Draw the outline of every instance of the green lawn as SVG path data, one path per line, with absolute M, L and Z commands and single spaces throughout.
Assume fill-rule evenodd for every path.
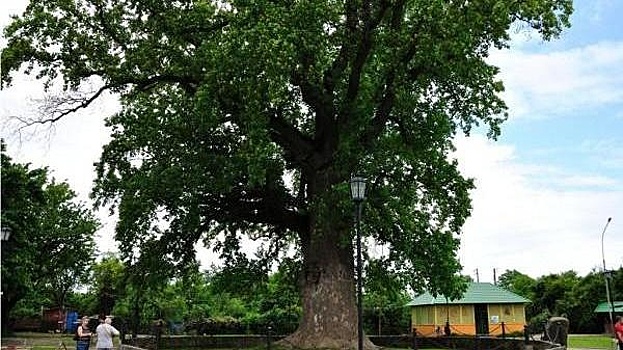
M 72 335 L 62 335 L 64 336 L 36 333 L 23 333 L 15 335 L 15 338 L 25 340 L 28 345 L 32 346 L 32 350 L 56 350 L 61 339 L 66 345 L 68 350 L 72 350 L 75 349 L 75 342 L 71 339 Z M 610 336 L 598 335 L 575 335 L 573 334 L 568 336 L 568 348 L 573 349 L 594 349 L 615 350 L 615 344 Z M 3 343 L 9 339 L 3 339 Z
M 568 348 L 577 348 L 600 349 L 615 349 L 615 344 L 612 337 L 608 336 L 600 335 L 569 335 L 568 340 Z

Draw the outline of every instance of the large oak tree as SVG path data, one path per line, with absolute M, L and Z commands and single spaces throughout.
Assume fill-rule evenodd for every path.
M 295 244 L 304 260 L 301 281 L 304 314 L 299 329 L 286 340 L 299 347 L 355 347 L 357 338 L 353 252 L 352 207 L 348 192 L 348 178 L 354 173 L 364 174 L 369 180 L 369 193 L 365 208 L 363 232 L 369 242 L 386 245 L 385 266 L 417 289 L 424 287 L 449 296 L 459 288 L 458 235 L 470 209 L 468 192 L 474 185 L 459 173 L 456 161 L 450 158 L 454 136 L 483 124 L 495 138 L 507 109 L 499 95 L 503 87 L 496 77 L 498 69 L 485 62 L 490 50 L 507 48 L 510 28 L 538 31 L 547 41 L 569 24 L 572 0 L 346 0 L 342 1 L 252 0 L 37 0 L 7 28 L 8 46 L 2 55 L 2 82 L 10 83 L 12 73 L 28 62 L 44 81 L 61 76 L 69 95 L 43 122 L 51 122 L 89 104 L 107 90 L 120 94 L 122 110 L 107 120 L 113 134 L 97 167 L 98 177 L 94 193 L 101 203 L 114 203 L 120 214 L 116 235 L 126 256 L 157 256 L 173 264 L 191 260 L 198 240 L 232 258 L 244 235 L 268 240 L 267 254 Z M 103 85 L 91 95 L 72 94 L 97 76 Z

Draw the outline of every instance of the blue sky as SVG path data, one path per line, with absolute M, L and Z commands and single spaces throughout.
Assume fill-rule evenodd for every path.
M 537 85 L 541 79 L 548 80 L 545 85 L 554 84 L 551 94 L 546 96 L 547 103 L 541 97 L 534 107 L 525 106 L 526 110 L 518 115 L 511 110 L 512 117 L 506 125 L 500 141 L 517 145 L 517 156 L 522 160 L 533 163 L 545 163 L 567 169 L 574 174 L 605 176 L 614 179 L 623 179 L 623 98 L 623 23 L 620 18 L 623 13 L 623 2 L 614 0 L 581 0 L 575 2 L 575 11 L 572 17 L 572 27 L 564 32 L 559 39 L 546 43 L 539 40 L 531 40 L 515 45 L 514 50 L 522 53 L 521 63 L 531 58 L 546 63 L 557 60 L 557 64 L 540 67 L 531 81 Z M 532 74 L 530 70 L 522 71 L 522 65 L 515 69 L 526 75 Z M 506 85 L 516 89 L 521 83 L 510 83 Z M 526 92 L 530 88 L 522 87 L 517 89 Z M 570 73 L 570 77 L 556 74 Z M 560 77 L 561 82 L 556 82 L 555 77 Z M 548 71 L 553 67 L 557 72 Z M 623 185 L 619 180 L 618 189 Z M 528 91 L 525 96 L 532 97 Z
M 504 96 L 510 108 L 510 119 L 503 125 L 501 137 L 496 143 L 479 134 L 457 138 L 457 158 L 464 174 L 475 179 L 477 187 L 472 193 L 473 211 L 464 228 L 459 257 L 464 266 L 463 273 L 476 278 L 476 268 L 480 281 L 492 281 L 494 268 L 498 275 L 507 269 L 515 269 L 533 277 L 573 270 L 582 275 L 601 267 L 601 234 L 608 217 L 613 217 L 604 238 L 607 268 L 617 268 L 623 265 L 623 124 L 623 26 L 619 18 L 623 13 L 623 0 L 577 0 L 571 26 L 559 39 L 544 44 L 534 35 L 524 32 L 513 34 L 512 49 L 492 53 L 490 62 L 499 66 L 507 89 Z M 3 124 L 1 135 L 9 140 L 9 153 L 18 161 L 51 168 L 58 179 L 66 179 L 85 202 L 94 176 L 92 168 L 108 138 L 101 115 L 112 114 L 118 107 L 113 97 L 106 96 L 92 108 L 60 121 L 50 133 L 23 134 L 21 140 Z M 0 91 L 0 116 L 4 123 L 9 115 L 26 115 L 37 112 L 37 98 L 42 98 L 40 84 L 21 76 L 10 89 Z M 99 233 L 99 249 L 104 251 L 116 248 L 112 237 L 115 219 L 102 209 L 99 215 L 105 225 Z M 26 5 L 26 0 L 0 1 L 0 27 L 7 24 L 9 14 L 22 12 Z M 200 250 L 200 259 L 206 263 L 211 259 L 205 250 Z
M 509 119 L 502 128 L 502 135 L 495 144 L 479 136 L 459 140 L 458 158 L 466 174 L 475 178 L 478 188 L 473 192 L 474 210 L 464 229 L 460 257 L 465 267 L 464 272 L 474 277 L 477 268 L 481 279 L 492 281 L 493 270 L 516 269 L 533 277 L 573 270 L 583 275 L 602 266 L 601 234 L 608 217 L 613 218 L 604 236 L 604 255 L 608 269 L 623 266 L 623 107 L 623 25 L 619 17 L 623 12 L 623 2 L 614 0 L 576 1 L 571 28 L 565 31 L 559 39 L 545 43 L 530 33 L 514 34 L 511 50 L 492 53 L 491 62 L 499 66 L 507 90 L 504 95 L 509 107 Z

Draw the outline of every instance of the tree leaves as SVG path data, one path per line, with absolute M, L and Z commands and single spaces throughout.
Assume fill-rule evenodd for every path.
M 9 313 L 15 304 L 28 293 L 34 290 L 48 296 L 58 306 L 64 306 L 66 296 L 70 290 L 84 282 L 88 275 L 88 267 L 94 258 L 95 247 L 94 234 L 100 225 L 90 210 L 86 209 L 83 204 L 75 201 L 75 194 L 66 183 L 59 183 L 48 179 L 48 169 L 30 169 L 29 165 L 13 163 L 4 151 L 6 145 L 2 142 L 2 225 L 9 228 L 12 232 L 8 241 L 2 243 L 2 317 L 3 325 L 7 324 Z
M 6 32 L 10 44 L 2 56 L 12 71 L 22 62 L 34 63 L 43 77 L 61 73 L 70 89 L 93 76 L 102 77 L 104 87 L 120 94 L 123 110 L 107 120 L 114 133 L 97 166 L 98 177 L 93 194 L 101 205 L 112 201 L 121 212 L 116 234 L 126 257 L 166 257 L 170 263 L 193 262 L 194 243 L 202 240 L 227 257 L 239 248 L 239 235 L 264 238 L 283 249 L 291 242 L 301 246 L 307 259 L 311 242 L 338 242 L 334 256 L 345 257 L 352 253 L 350 205 L 346 184 L 352 173 L 364 174 L 371 180 L 363 232 L 389 247 L 388 268 L 410 280 L 415 289 L 422 287 L 449 295 L 459 290 L 458 234 L 471 209 L 468 194 L 474 184 L 462 176 L 450 154 L 456 133 L 469 134 L 476 127 L 488 128 L 490 137 L 498 137 L 507 107 L 499 96 L 504 87 L 497 79 L 498 69 L 485 62 L 490 50 L 508 46 L 510 27 L 520 22 L 538 31 L 547 41 L 569 25 L 571 0 L 500 1 L 494 0 L 460 1 L 283 1 L 239 0 L 224 2 L 192 1 L 165 2 L 125 0 L 48 0 L 32 6 Z M 2 82 L 10 82 L 9 73 L 3 73 Z M 315 264 L 318 256 L 303 263 Z M 344 271 L 351 265 L 344 260 Z

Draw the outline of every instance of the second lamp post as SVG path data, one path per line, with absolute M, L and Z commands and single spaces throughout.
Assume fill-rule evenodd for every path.
M 363 324 L 362 301 L 362 264 L 361 241 L 361 237 L 360 224 L 361 220 L 362 204 L 365 198 L 366 179 L 360 176 L 355 176 L 350 179 L 350 184 L 351 196 L 356 205 L 356 224 L 357 272 L 357 324 L 358 328 L 357 332 L 358 336 L 358 350 L 363 350 Z

